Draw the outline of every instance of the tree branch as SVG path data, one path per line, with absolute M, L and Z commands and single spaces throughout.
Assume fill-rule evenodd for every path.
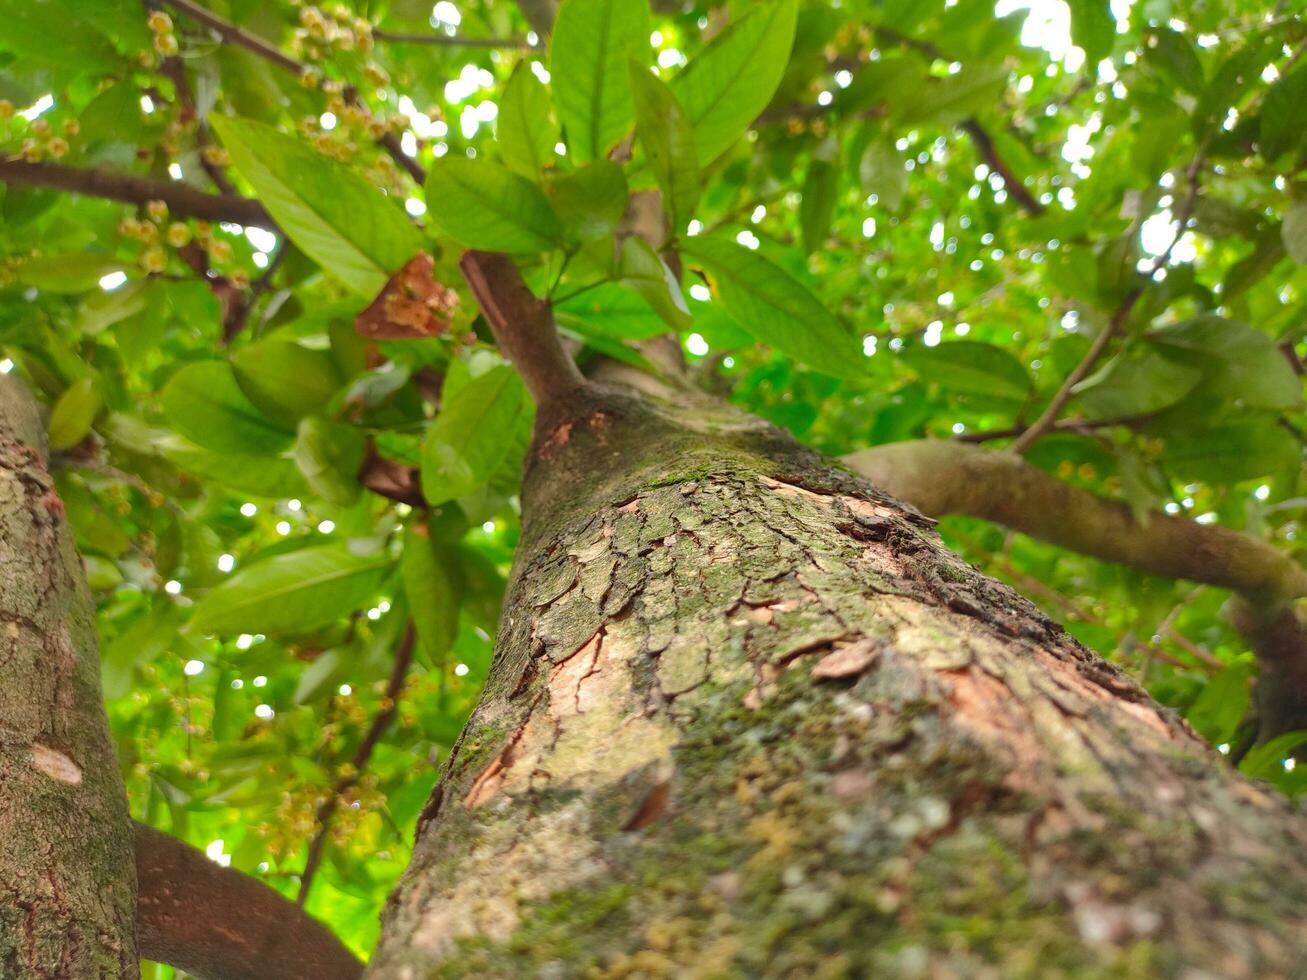
M 167 181 L 92 168 L 79 168 L 53 163 L 35 163 L 18 160 L 2 160 L 0 164 L 0 182 L 46 187 L 143 206 L 150 200 L 163 200 L 174 215 L 212 221 L 231 222 L 277 230 L 276 224 L 258 200 L 234 195 L 206 193 L 181 182 Z
M 363 965 L 327 928 L 277 892 L 251 876 L 221 866 L 181 840 L 139 823 L 134 823 L 138 893 L 136 919 L 140 957 L 176 967 L 203 980 L 351 980 L 362 975 Z
M 940 439 L 891 443 L 844 457 L 844 462 L 866 478 L 930 515 L 963 514 L 987 519 L 1080 553 L 1164 576 L 1186 579 L 1235 590 L 1263 606 L 1307 595 L 1307 570 L 1270 544 L 1231 529 L 1155 512 L 1140 522 L 1127 505 L 1065 484 L 1012 454 Z
M 991 170 L 999 174 L 1003 179 L 1007 191 L 1023 208 L 1029 214 L 1037 216 L 1045 213 L 1045 207 L 1031 194 L 1022 181 L 1011 169 L 998 153 L 991 136 L 976 118 L 970 118 L 958 125 L 974 142 L 977 150 Z
M 505 254 L 469 250 L 461 257 L 460 267 L 503 354 L 515 367 L 538 405 L 563 399 L 585 387 L 586 381 L 560 342 L 549 303 L 536 297 L 525 284 L 513 260 Z
M 352 772 L 338 780 L 327 799 L 320 805 L 316 818 L 318 829 L 310 843 L 296 901 L 301 906 L 305 903 L 323 856 L 331 821 L 339 805 L 341 797 L 361 779 L 372 754 L 397 712 L 397 702 L 412 662 L 416 638 L 415 629 L 410 622 L 397 648 L 393 667 L 383 698 L 383 705 L 376 715 L 351 759 Z

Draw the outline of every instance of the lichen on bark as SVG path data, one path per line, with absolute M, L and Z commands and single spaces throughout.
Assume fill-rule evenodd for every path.
M 1307 826 L 1283 799 L 1232 774 L 1183 722 L 1153 702 L 1130 678 L 1080 646 L 1025 600 L 947 552 L 924 518 L 756 421 L 687 396 L 678 407 L 592 389 L 570 415 L 543 413 L 524 489 L 524 530 L 487 689 L 421 823 L 414 861 L 388 907 L 382 941 L 367 975 L 401 980 L 467 976 L 1180 976 L 1193 969 L 1233 977 L 1290 976 L 1307 954 Z
M 0 975 L 9 980 L 130 978 L 139 975 L 133 931 L 135 884 L 131 830 L 125 793 L 109 737 L 101 693 L 94 609 L 61 505 L 43 457 L 43 429 L 31 401 L 15 381 L 0 378 Z

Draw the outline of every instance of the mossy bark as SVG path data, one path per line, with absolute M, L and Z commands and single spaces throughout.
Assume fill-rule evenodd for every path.
M 1179 718 L 1155 704 L 1130 678 L 1079 645 L 1023 598 L 949 554 L 921 516 L 757 422 L 687 397 L 676 407 L 594 390 L 569 413 L 542 412 L 524 491 L 524 531 L 487 689 L 422 819 L 413 863 L 392 898 L 370 978 L 854 976 L 1291 977 L 1307 962 L 1307 822 L 1287 801 L 1231 772 Z
M 93 606 L 60 502 L 42 456 L 43 429 L 25 392 L 14 382 L 0 378 L 0 975 L 7 980 L 103 980 L 138 976 L 133 926 L 135 883 L 131 827 L 124 788 L 111 745 L 102 699 Z

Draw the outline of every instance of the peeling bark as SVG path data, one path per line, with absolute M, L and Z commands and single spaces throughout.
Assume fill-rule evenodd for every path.
M 102 699 L 93 605 L 54 484 L 45 466 L 43 429 L 32 402 L 15 381 L 0 378 L 0 975 L 7 980 L 68 980 L 126 978 L 138 976 L 133 921 L 135 891 L 132 840 L 125 793 L 111 744 Z
M 687 395 L 675 407 L 591 387 L 568 413 L 542 413 L 523 491 L 524 529 L 487 688 L 421 820 L 413 863 L 392 898 L 369 977 L 871 976 L 1157 976 L 1292 977 L 1307 955 L 1307 823 L 1286 801 L 1232 773 L 1182 721 L 1156 704 L 1128 677 L 1078 644 L 1028 602 L 947 552 L 922 516 L 755 421 Z

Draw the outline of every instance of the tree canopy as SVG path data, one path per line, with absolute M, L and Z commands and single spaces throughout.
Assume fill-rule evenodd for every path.
M 0 16 L 0 371 L 22 375 L 49 404 L 48 435 L 60 492 L 97 600 L 109 714 L 134 813 L 305 902 L 360 954 L 376 943 L 377 911 L 402 868 L 439 766 L 461 731 L 488 671 L 504 582 L 519 531 L 516 492 L 531 430 L 530 365 L 515 371 L 496 351 L 467 249 L 509 254 L 584 366 L 604 359 L 663 374 L 681 358 L 699 384 L 835 456 L 925 438 L 1018 456 L 1060 484 L 1122 502 L 1135 532 L 1173 515 L 1189 527 L 1228 528 L 1266 566 L 1299 576 L 1307 349 L 1307 26 L 1295 4 L 1244 0 L 29 0 Z M 1250 750 L 1257 643 L 1221 613 L 1231 589 L 1291 601 L 1302 595 L 1280 574 L 1248 587 L 1198 567 L 1221 564 L 1232 543 L 1169 572 L 1147 558 L 1033 537 L 1021 514 L 941 503 L 943 537 L 967 559 L 1038 601 L 1077 637 L 1133 674 L 1250 773 L 1292 793 L 1307 787 L 1293 757 L 1307 731 L 1278 734 Z

